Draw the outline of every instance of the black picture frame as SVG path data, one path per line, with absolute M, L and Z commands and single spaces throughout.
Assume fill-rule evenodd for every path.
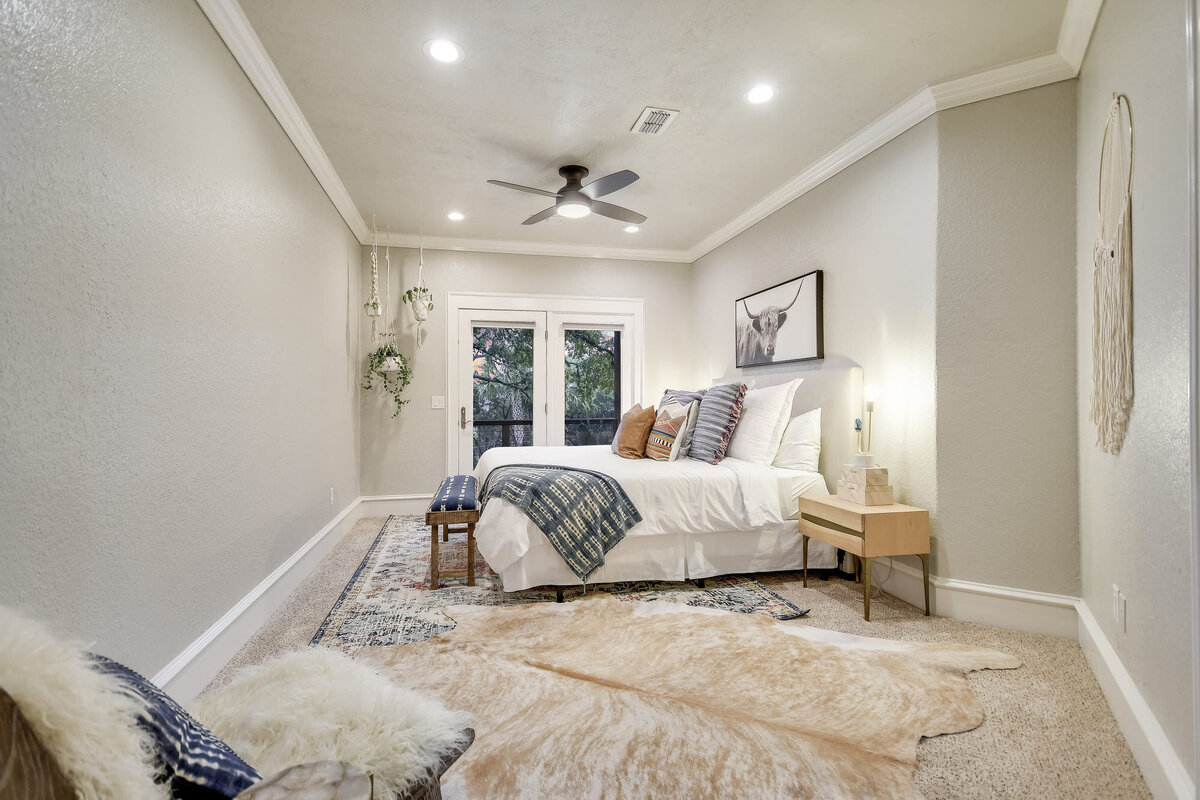
M 738 368 L 823 359 L 823 270 L 817 269 L 739 298 L 735 302 L 734 316 L 735 326 L 735 364 Z M 781 324 L 778 316 L 782 314 L 784 318 Z

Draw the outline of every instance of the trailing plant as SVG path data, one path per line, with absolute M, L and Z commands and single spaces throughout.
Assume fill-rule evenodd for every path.
M 407 358 L 398 352 L 394 345 L 387 342 L 368 354 L 368 364 L 361 387 L 365 390 L 372 390 L 377 383 L 391 396 L 397 407 L 392 417 L 398 416 L 403 405 L 410 401 L 401 397 L 403 390 L 411 381 L 412 371 Z

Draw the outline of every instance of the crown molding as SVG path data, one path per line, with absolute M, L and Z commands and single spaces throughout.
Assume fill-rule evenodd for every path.
M 845 141 L 710 235 L 686 250 L 638 249 L 598 245 L 490 240 L 447 237 L 426 237 L 423 244 L 432 249 L 550 256 L 692 263 L 937 112 L 946 109 L 1077 77 L 1090 40 L 1103 0 L 1068 0 L 1055 52 L 1019 61 L 974 74 L 926 86 Z M 370 244 L 371 233 L 331 162 L 236 0 L 196 0 L 360 243 Z M 390 234 L 379 241 L 398 247 L 417 247 L 418 236 Z
M 414 235 L 393 233 L 379 236 L 379 244 L 393 247 L 416 248 L 422 245 L 427 249 L 457 251 L 605 259 L 691 263 L 690 251 L 678 250 L 625 248 L 609 246 L 562 243 L 484 240 L 448 237 L 421 237 Z M 370 245 L 370 239 L 363 244 Z
M 362 242 L 367 241 L 369 230 L 349 193 L 242 9 L 236 0 L 195 0 L 274 116 L 354 235 Z
M 1072 77 L 1076 76 L 1080 69 L 1104 0 L 1068 0 L 1059 36 L 1056 51 L 1071 67 L 1073 71 Z

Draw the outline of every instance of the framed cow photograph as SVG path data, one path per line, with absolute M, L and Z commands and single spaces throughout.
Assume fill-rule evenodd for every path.
M 823 358 L 822 270 L 814 271 L 738 299 L 735 303 L 735 341 L 737 368 Z

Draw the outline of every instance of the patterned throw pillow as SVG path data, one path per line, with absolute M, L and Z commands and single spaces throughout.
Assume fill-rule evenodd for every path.
M 680 433 L 687 428 L 689 420 L 693 420 L 699 404 L 696 400 L 683 406 L 675 401 L 668 401 L 660 406 L 659 412 L 646 444 L 645 453 L 648 458 L 661 461 L 673 461 L 678 458 L 681 441 Z
M 667 389 L 660 403 L 660 408 L 664 403 L 674 402 L 685 405 L 696 401 L 696 409 L 707 390 L 702 389 L 694 391 L 688 390 L 673 390 Z M 694 410 L 688 420 L 686 426 L 678 437 L 681 441 L 676 458 L 688 456 L 696 424 L 697 414 Z
M 169 780 L 173 798 L 211 798 L 215 796 L 234 797 L 260 780 L 261 776 L 225 744 L 155 685 L 124 665 L 96 654 L 91 654 L 95 669 L 114 678 L 121 684 L 123 693 L 137 702 L 142 709 L 135 723 L 150 734 L 157 747 L 157 754 L 164 779 Z
M 725 456 L 729 441 L 737 424 L 747 388 L 743 383 L 719 385 L 706 391 L 700 403 L 695 430 L 688 457 L 713 464 L 719 463 Z

